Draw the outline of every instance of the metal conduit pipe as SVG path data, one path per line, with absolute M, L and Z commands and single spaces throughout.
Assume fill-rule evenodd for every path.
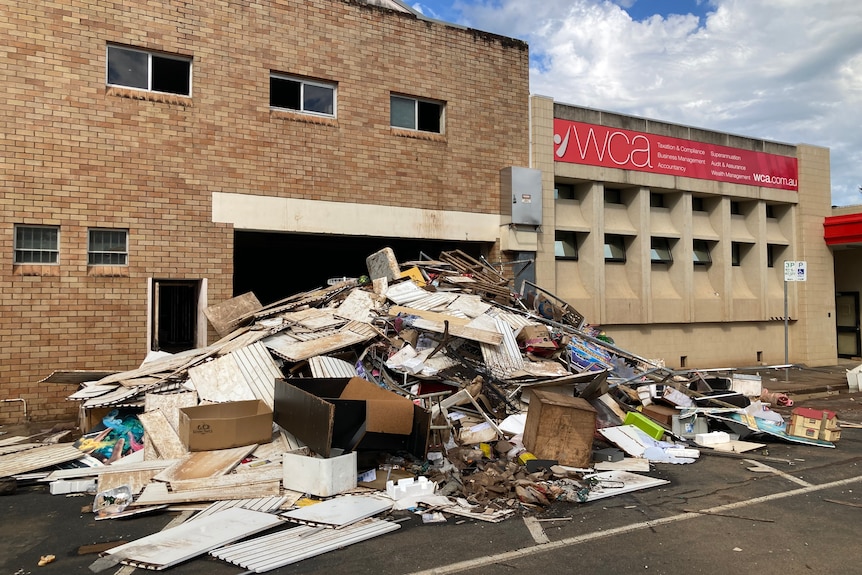
M 23 410 L 24 420 L 27 421 L 27 410 L 26 401 L 22 398 L 9 398 L 1 400 L 4 402 L 11 402 L 18 401 L 22 402 L 23 406 Z

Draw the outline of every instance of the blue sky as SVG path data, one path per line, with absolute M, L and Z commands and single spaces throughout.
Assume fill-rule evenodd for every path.
M 804 143 L 830 148 L 833 205 L 862 204 L 862 41 L 862 1 L 853 0 L 401 0 L 426 16 L 527 41 L 531 49 L 531 92 L 562 102 L 793 144 Z

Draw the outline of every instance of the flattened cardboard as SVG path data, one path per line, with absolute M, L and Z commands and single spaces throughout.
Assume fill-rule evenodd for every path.
M 272 412 L 263 401 L 257 399 L 180 408 L 179 436 L 185 446 L 191 451 L 207 451 L 231 448 L 254 444 L 269 443 L 272 438 Z
M 406 398 L 383 389 L 360 378 L 303 378 L 287 380 L 275 379 L 275 392 L 274 421 L 291 433 L 316 453 L 328 458 L 334 449 L 349 451 L 357 450 L 408 451 L 420 457 L 425 455 L 430 427 L 430 414 Z

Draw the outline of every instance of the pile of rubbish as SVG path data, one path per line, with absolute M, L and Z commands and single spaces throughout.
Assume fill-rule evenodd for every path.
M 260 573 L 309 557 L 296 551 L 318 536 L 322 552 L 399 529 L 399 523 L 378 518 L 399 509 L 419 514 L 426 523 L 445 522 L 448 515 L 492 522 L 542 509 L 557 500 L 579 504 L 668 483 L 645 475 L 657 464 L 695 463 L 703 449 L 742 452 L 764 446 L 747 439 L 777 439 L 832 448 L 841 435 L 834 413 L 798 408 L 788 423 L 770 405 L 791 407 L 791 399 L 761 387 L 759 377 L 736 374 L 724 378 L 704 371 L 675 371 L 617 347 L 612 339 L 557 296 L 528 281 L 515 293 L 510 279 L 489 263 L 459 251 L 443 252 L 438 259 L 399 263 L 389 248 L 367 257 L 368 276 L 336 279 L 326 286 L 263 306 L 251 292 L 207 308 L 206 317 L 221 339 L 207 347 L 174 354 L 153 353 L 135 370 L 123 372 L 55 372 L 43 381 L 77 381 L 81 388 L 68 399 L 80 402 L 82 436 L 75 443 L 35 444 L 0 441 L 0 477 L 35 477 L 50 484 L 51 493 L 89 492 L 95 496 L 92 510 L 99 520 L 205 504 L 205 508 L 178 527 L 110 550 L 91 568 L 95 571 L 119 563 L 162 570 L 204 552 Z M 286 528 L 240 544 L 228 545 L 279 525 Z M 199 532 L 207 533 L 206 543 L 194 543 Z M 171 545 L 185 535 L 188 545 Z

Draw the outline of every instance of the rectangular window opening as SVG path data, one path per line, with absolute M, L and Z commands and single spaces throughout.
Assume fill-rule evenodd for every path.
M 650 192 L 650 207 L 662 208 L 666 207 L 664 194 L 654 192 Z
M 291 110 L 306 113 L 334 117 L 336 109 L 336 85 L 323 82 L 314 82 L 306 80 L 271 74 L 270 79 L 270 107 Z
M 692 203 L 692 210 L 695 212 L 703 212 L 707 211 L 705 205 L 704 198 L 702 197 L 693 196 L 691 199 Z
M 128 231 L 111 229 L 89 229 L 88 234 L 88 265 L 95 266 L 128 266 Z
M 695 265 L 707 265 L 711 264 L 711 256 L 709 243 L 704 240 L 693 240 L 693 261 Z
M 108 45 L 107 50 L 107 76 L 106 81 L 108 85 L 187 96 L 191 96 L 191 58 L 153 53 L 141 50 Z
M 443 103 L 404 96 L 390 95 L 390 123 L 392 127 L 433 133 L 443 133 L 443 115 L 444 107 Z
M 576 199 L 575 194 L 575 186 L 572 184 L 559 183 L 555 183 L 554 196 L 554 200 L 572 200 Z
M 571 260 L 578 260 L 578 246 L 576 233 L 572 231 L 563 231 L 557 230 L 555 233 L 555 242 L 554 246 L 556 259 Z
M 59 227 L 55 226 L 16 225 L 14 243 L 14 264 L 59 264 Z
M 623 236 L 614 234 L 606 234 L 604 242 L 604 260 L 607 262 L 617 262 L 624 263 L 626 260 L 626 252 L 625 239 Z
M 615 188 L 607 188 L 607 186 L 604 190 L 604 202 L 607 204 L 623 204 L 622 190 Z
M 650 258 L 652 263 L 668 264 L 672 263 L 672 256 L 670 240 L 668 238 L 654 237 L 651 240 Z

